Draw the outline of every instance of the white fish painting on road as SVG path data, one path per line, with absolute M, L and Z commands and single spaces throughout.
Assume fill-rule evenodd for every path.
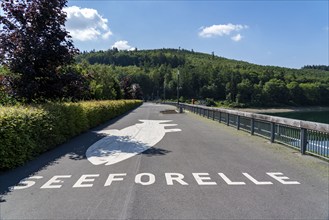
M 166 133 L 171 132 L 178 132 L 182 130 L 177 128 L 166 129 L 165 127 L 173 126 L 177 126 L 177 124 L 164 124 L 173 121 L 171 120 L 138 120 L 142 122 L 125 128 L 121 130 L 110 130 L 100 131 L 99 133 L 105 134 L 107 136 L 96 142 L 87 149 L 86 154 L 87 159 L 94 165 L 111 165 L 127 159 L 143 152 L 147 150 L 155 145 L 162 140 Z

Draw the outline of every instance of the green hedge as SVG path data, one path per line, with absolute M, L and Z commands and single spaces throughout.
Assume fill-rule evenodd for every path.
M 79 134 L 108 120 L 120 115 L 141 104 L 142 102 L 138 100 L 121 100 L 117 101 L 87 101 L 75 103 L 50 103 L 38 106 L 16 107 L 0 107 L 0 170 L 13 168 L 23 164 L 41 153 L 46 151 L 62 143 Z

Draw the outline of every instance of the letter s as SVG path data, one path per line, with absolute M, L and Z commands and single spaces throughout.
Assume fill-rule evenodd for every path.
M 41 179 L 44 177 L 40 176 L 34 176 L 26 178 L 21 181 L 20 181 L 18 185 L 13 187 L 12 189 L 14 190 L 21 189 L 25 189 L 30 187 L 34 185 L 35 185 L 35 181 L 31 181 L 31 179 Z

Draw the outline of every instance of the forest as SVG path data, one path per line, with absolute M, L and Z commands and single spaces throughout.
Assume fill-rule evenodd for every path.
M 295 69 L 272 66 L 263 66 L 225 58 L 210 54 L 200 53 L 183 49 L 167 49 L 123 51 L 114 48 L 106 51 L 93 51 L 81 53 L 75 57 L 76 64 L 85 74 L 92 78 L 91 83 L 91 92 L 99 98 L 106 96 L 110 98 L 117 98 L 108 91 L 103 90 L 109 86 L 99 86 L 106 84 L 106 80 L 115 84 L 126 81 L 139 86 L 144 100 L 165 99 L 177 100 L 177 88 L 179 88 L 180 100 L 188 103 L 193 99 L 205 101 L 210 105 L 224 105 L 234 107 L 265 106 L 282 106 L 329 105 L 329 72 L 327 66 L 306 65 L 300 69 Z M 179 71 L 179 87 L 177 84 L 178 78 Z
M 164 49 L 146 50 L 122 51 L 115 48 L 105 51 L 97 51 L 83 52 L 76 55 L 72 64 L 62 69 L 61 80 L 66 81 L 67 85 L 52 84 L 47 86 L 48 94 L 52 94 L 50 99 L 88 100 L 131 99 L 157 100 L 161 99 L 177 100 L 177 89 L 179 88 L 180 101 L 190 103 L 192 99 L 199 100 L 201 104 L 235 107 L 259 107 L 282 106 L 311 106 L 318 105 L 329 106 L 329 72 L 325 66 L 306 65 L 300 69 L 295 69 L 272 66 L 265 66 L 229 59 L 211 54 L 200 53 L 183 49 Z M 0 67 L 0 93 L 1 97 L 0 103 L 12 103 L 16 98 L 17 93 L 9 86 L 15 75 L 5 68 Z M 179 74 L 179 87 L 178 85 L 178 72 Z M 43 95 L 47 97 L 47 92 Z
M 80 52 L 74 45 L 73 39 L 65 29 L 66 13 L 62 10 L 67 4 L 67 0 L 45 1 L 19 1 L 15 4 L 11 1 L 2 1 L 1 6 L 4 13 L 0 17 L 0 74 L 0 105 L 14 105 L 18 103 L 41 103 L 56 101 L 105 100 L 128 99 L 159 100 L 178 100 L 189 103 L 194 98 L 200 104 L 235 107 L 264 106 L 280 106 L 329 105 L 329 66 L 307 64 L 299 69 L 295 69 L 272 66 L 265 66 L 224 58 L 213 53 L 207 54 L 184 49 L 164 49 L 123 51 L 116 48 L 100 51 Z

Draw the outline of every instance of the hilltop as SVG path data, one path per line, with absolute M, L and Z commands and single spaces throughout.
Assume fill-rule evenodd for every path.
M 306 66 L 306 68 L 298 69 L 287 68 L 275 66 L 265 66 L 229 59 L 211 54 L 202 53 L 180 49 L 164 49 L 146 50 L 120 51 L 115 48 L 107 51 L 98 51 L 84 52 L 76 57 L 76 61 L 82 65 L 90 65 L 94 67 L 101 68 L 111 75 L 115 77 L 120 81 L 127 76 L 135 83 L 140 85 L 146 99 L 164 98 L 169 99 L 175 99 L 177 93 L 178 69 L 180 73 L 180 97 L 182 101 L 188 101 L 192 98 L 202 100 L 206 99 L 213 104 L 213 100 L 233 106 L 275 106 L 290 105 L 294 106 L 311 105 L 329 105 L 328 97 L 329 95 L 329 71 L 321 70 L 316 69 L 316 66 Z

